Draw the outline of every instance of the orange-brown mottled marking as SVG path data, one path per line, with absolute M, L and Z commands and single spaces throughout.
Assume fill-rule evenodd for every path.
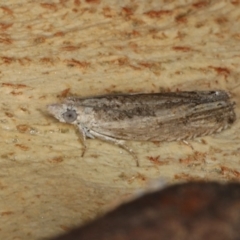
M 192 51 L 192 48 L 185 46 L 177 46 L 173 47 L 173 50 L 186 52 L 191 51 Z
M 79 49 L 81 47 L 75 46 L 65 46 L 61 48 L 61 50 L 66 51 L 74 51 Z
M 175 21 L 179 23 L 187 23 L 187 17 L 184 15 L 180 15 L 176 17 L 175 16 Z
M 100 2 L 100 0 L 85 0 L 86 3 L 95 4 L 99 4 Z
M 30 58 L 26 57 L 22 58 L 15 59 L 22 65 L 22 66 L 28 64 L 26 63 L 30 63 L 32 60 Z
M 125 15 L 129 15 L 127 16 L 132 15 L 134 14 L 134 13 L 132 8 L 128 7 L 122 7 L 122 13 Z
M 205 160 L 206 155 L 207 154 L 203 153 L 197 151 L 195 152 L 193 153 L 195 154 L 189 155 L 188 156 L 184 158 L 180 158 L 179 161 L 180 163 L 184 164 L 199 163 L 199 164 L 206 161 Z
M 149 11 L 144 14 L 152 18 L 159 18 L 163 16 L 168 16 L 172 14 L 172 11 L 168 10 L 161 10 L 157 11 L 151 10 L 153 11 Z
M 192 176 L 188 174 L 184 173 L 179 173 L 181 174 L 175 174 L 174 177 L 175 180 L 180 180 L 195 181 L 202 181 L 204 180 L 200 177 L 196 176 Z M 207 179 L 206 180 L 207 182 Z
M 66 98 L 68 96 L 71 89 L 72 88 L 68 88 L 64 90 L 58 95 L 57 96 L 57 97 L 64 98 Z
M 6 44 L 10 44 L 9 45 L 13 43 L 13 40 L 10 38 L 6 36 L 7 37 L 1 37 L 0 39 L 0 43 Z
M 239 5 L 240 4 L 240 0 L 234 0 L 230 2 L 234 5 Z
M 10 24 L 4 23 L 0 23 L 0 30 L 4 31 L 11 27 L 13 24 L 14 23 L 8 23 Z
M 70 230 L 71 228 L 65 225 L 59 225 L 59 226 L 62 230 L 66 232 Z
M 127 177 L 127 182 L 130 184 L 136 180 L 141 180 L 139 181 L 145 182 L 147 180 L 145 175 L 141 174 L 142 173 L 137 173 L 136 176 L 132 177 L 131 178 Z
M 36 38 L 32 41 L 36 44 L 40 44 L 45 42 L 46 40 L 46 38 L 42 36 L 40 36 Z
M 12 118 L 14 115 L 12 113 L 6 112 L 5 111 L 5 115 L 10 118 Z
M 64 161 L 62 157 L 58 156 L 59 157 L 55 157 L 48 160 L 48 162 L 53 163 L 59 163 Z
M 197 8 L 207 7 L 209 5 L 209 1 L 200 1 L 198 2 L 197 2 L 191 5 L 194 7 Z
M 209 66 L 209 68 L 214 69 L 218 74 L 223 75 L 229 75 L 230 74 L 230 70 L 227 68 L 219 67 Z
M 76 6 L 80 6 L 81 5 L 81 1 L 79 0 L 74 0 L 74 5 Z
M 16 126 L 17 130 L 21 133 L 25 133 L 25 132 L 30 130 L 30 126 L 26 124 L 20 124 Z
M 110 62 L 114 64 L 116 64 L 120 66 L 129 65 L 129 59 L 126 57 L 121 57 L 123 58 L 118 58 L 111 61 Z
M 72 67 L 72 66 L 76 66 L 82 68 L 87 68 L 90 64 L 91 63 L 75 60 L 77 59 L 73 59 L 69 60 L 66 60 L 67 64 Z
M 11 57 L 8 57 L 5 56 L 1 57 L 1 58 L 5 65 L 6 64 L 10 64 L 15 61 L 15 58 Z
M 220 166 L 221 170 L 223 175 L 227 175 L 229 178 L 233 180 L 234 179 L 239 180 L 240 178 L 240 172 L 234 169 L 232 169 L 228 167 L 224 166 Z
M 22 144 L 15 144 L 15 146 L 20 148 L 21 150 L 25 151 L 29 150 L 29 147 L 26 146 Z
M 40 58 L 40 62 L 43 63 L 49 63 L 53 64 L 54 63 L 54 59 L 53 58 L 45 57 L 44 58 Z
M 28 86 L 24 84 L 20 84 L 6 83 L 2 83 L 2 85 L 1 83 L 2 87 L 10 87 L 16 89 L 22 88 L 26 88 Z
M 14 212 L 12 211 L 3 211 L 5 212 L 1 212 L 1 216 L 6 216 L 14 214 Z
M 160 165 L 166 165 L 170 162 L 168 161 L 161 161 L 160 159 L 160 155 L 156 156 L 147 156 L 147 159 L 151 161 L 153 164 Z
M 18 92 L 14 90 L 9 93 L 16 96 L 18 95 L 22 95 L 23 93 L 24 92 L 19 92 L 18 90 Z
M 54 32 L 54 36 L 59 37 L 61 37 L 65 35 L 65 33 L 60 31 L 55 33 Z
M 107 18 L 111 18 L 115 16 L 116 16 L 117 12 L 116 14 L 116 11 L 115 11 L 109 7 L 104 7 L 102 10 L 103 15 Z
M 41 3 L 40 6 L 44 8 L 56 11 L 57 9 L 57 4 L 51 3 Z
M 6 13 L 10 15 L 13 15 L 13 11 L 9 8 L 4 6 L 1 6 L 0 8 Z
M 219 24 L 223 24 L 228 22 L 228 19 L 224 17 L 218 17 L 220 18 L 216 18 L 215 21 Z

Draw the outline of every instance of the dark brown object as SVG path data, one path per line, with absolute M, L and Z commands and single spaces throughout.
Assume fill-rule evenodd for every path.
M 169 187 L 163 190 L 146 195 L 129 203 L 123 205 L 99 219 L 85 226 L 80 227 L 65 235 L 53 239 L 58 240 L 142 240 L 200 240 L 229 240 L 240 239 L 240 184 L 234 183 L 223 185 L 216 183 L 186 183 Z

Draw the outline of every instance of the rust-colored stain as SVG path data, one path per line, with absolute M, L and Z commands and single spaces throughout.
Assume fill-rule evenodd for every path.
M 151 69 L 153 71 L 157 69 L 158 70 L 162 69 L 161 68 L 161 63 L 157 62 L 138 62 L 138 66 L 140 66 L 144 69 L 142 70 L 147 69 Z
M 152 18 L 160 18 L 164 16 L 168 16 L 172 15 L 173 12 L 169 10 L 161 10 L 157 11 L 153 10 L 151 11 L 145 12 L 145 16 L 146 15 Z
M 129 7 L 122 7 L 122 14 L 126 15 L 127 16 L 133 15 L 134 13 L 133 9 Z
M 153 164 L 161 166 L 162 165 L 168 165 L 169 163 L 169 161 L 163 161 L 160 159 L 160 155 L 156 156 L 147 156 L 147 159 L 153 163 Z
M 125 34 L 131 37 L 137 37 L 141 36 L 141 33 L 139 31 L 133 30 L 130 32 L 128 32 Z M 135 44 L 134 43 L 134 47 L 139 45 Z
M 201 1 L 197 2 L 193 4 L 191 5 L 196 8 L 200 8 L 207 7 L 209 5 L 209 1 Z
M 13 43 L 13 41 L 10 37 L 6 36 L 2 36 L 1 38 L 0 36 L 0 43 L 4 44 L 9 45 Z
M 20 64 L 23 66 L 27 65 L 27 64 L 32 62 L 32 60 L 31 59 L 27 57 L 22 57 L 24 58 L 18 58 L 17 60 L 19 63 Z
M 240 0 L 234 0 L 230 2 L 234 5 L 239 5 L 240 4 Z
M 60 98 L 65 98 L 69 95 L 71 88 L 68 88 L 64 90 L 59 94 L 56 96 Z
M 59 32 L 54 33 L 54 36 L 58 37 L 62 37 L 66 34 L 65 33 L 61 31 L 57 31 Z
M 146 68 L 151 68 L 155 66 L 156 64 L 155 63 L 145 62 L 140 62 L 137 64 Z
M 195 181 L 200 180 L 198 181 L 202 180 L 202 178 L 198 176 L 191 175 L 186 173 L 178 173 L 180 174 L 175 174 L 174 177 L 175 180 L 179 180 L 183 181 L 181 180 L 190 181 Z
M 1 58 L 4 64 L 10 64 L 15 61 L 15 58 L 11 57 L 8 57 L 5 56 L 1 57 Z
M 53 58 L 47 57 L 43 57 L 45 58 L 41 58 L 38 60 L 42 63 L 51 63 L 49 64 L 53 65 L 55 60 Z
M 146 182 L 147 179 L 146 176 L 140 173 L 137 173 L 135 176 L 131 177 L 127 177 L 127 182 L 130 184 L 135 181 L 138 180 L 139 181 L 140 180 L 142 182 Z
M 100 2 L 100 0 L 85 0 L 86 3 L 93 4 L 99 4 Z
M 71 45 L 67 46 L 61 47 L 61 50 L 66 51 L 75 51 L 79 49 L 81 47 L 77 46 L 72 46 Z
M 240 172 L 238 170 L 234 169 L 224 166 L 220 166 L 223 176 L 224 174 L 227 178 L 228 179 L 235 180 L 239 180 L 240 178 Z
M 223 67 L 219 67 L 209 66 L 210 69 L 214 69 L 219 75 L 225 75 L 225 76 L 230 74 L 230 70 L 227 68 Z
M 22 66 L 27 64 L 31 62 L 31 59 L 27 57 L 20 58 L 16 58 L 12 57 L 2 56 L 1 59 L 2 60 L 4 64 L 9 65 L 7 64 L 18 63 L 22 65 Z
M 23 92 L 12 91 L 9 93 L 15 96 L 23 95 Z
M 1 6 L 0 8 L 6 13 L 9 15 L 13 15 L 13 11 L 9 8 L 4 6 Z
M 7 112 L 5 112 L 5 115 L 10 118 L 14 117 L 15 116 L 11 113 Z
M 20 124 L 16 126 L 17 129 L 20 133 L 24 133 L 30 130 L 31 128 L 29 125 L 25 124 Z
M 2 153 L 1 158 L 7 159 L 16 154 L 13 152 L 8 152 L 10 153 L 3 154 Z M 5 187 L 4 187 L 0 186 L 0 189 L 7 188 Z
M 81 68 L 85 68 L 89 67 L 90 63 L 85 61 L 79 61 L 75 59 L 70 59 L 72 60 L 65 60 L 66 63 L 67 61 L 67 65 L 72 67 L 76 67 L 74 66 Z
M 175 46 L 174 45 L 173 50 L 185 52 L 188 52 L 194 50 L 192 48 L 185 46 Z
M 66 232 L 70 230 L 72 228 L 65 225 L 60 225 L 59 227 Z
M 175 17 L 175 21 L 179 23 L 182 23 L 186 24 L 187 22 L 188 21 L 186 16 L 184 15 L 180 15 Z
M 43 36 L 38 36 L 40 37 L 37 37 L 34 39 L 33 40 L 34 43 L 37 44 L 41 44 L 45 42 L 46 40 L 47 39 Z
M 186 165 L 190 164 L 195 163 L 197 164 L 198 162 L 199 164 L 201 163 L 205 163 L 206 153 L 203 153 L 196 151 L 195 150 L 194 154 L 192 154 L 188 156 L 185 158 L 180 158 L 179 161 L 181 164 L 188 164 Z
M 109 18 L 111 18 L 117 15 L 117 14 L 114 10 L 109 7 L 104 7 L 102 10 L 102 12 L 104 16 L 104 17 Z
M 122 57 L 115 59 L 110 61 L 110 62 L 119 66 L 129 65 L 129 59 L 126 57 Z
M 29 110 L 26 108 L 22 107 L 18 108 L 20 109 L 24 112 L 28 112 L 29 114 Z
M 14 212 L 12 211 L 3 211 L 5 212 L 1 212 L 1 216 L 8 216 L 14 214 Z
M 6 83 L 2 83 L 2 85 L 1 83 L 2 87 L 9 87 L 14 89 L 25 88 L 28 86 L 24 84 L 20 84 Z
M 60 163 L 64 161 L 64 159 L 60 156 L 56 157 L 55 157 L 48 160 L 48 162 L 53 163 Z
M 0 23 L 0 30 L 4 31 L 11 27 L 12 27 L 13 23 L 8 23 L 10 24 L 4 23 Z
M 224 24 L 228 22 L 228 19 L 225 17 L 219 17 L 215 19 L 215 23 L 216 22 L 219 24 Z
M 40 6 L 46 9 L 49 9 L 55 11 L 57 10 L 57 4 L 51 3 L 41 3 Z
M 26 146 L 22 144 L 15 144 L 15 146 L 20 148 L 21 150 L 25 151 L 29 150 L 29 147 Z
M 80 6 L 81 5 L 81 1 L 79 0 L 74 0 L 74 5 L 76 6 Z

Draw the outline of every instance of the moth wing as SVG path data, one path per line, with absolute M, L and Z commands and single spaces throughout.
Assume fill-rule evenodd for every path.
M 227 101 L 216 101 L 218 102 L 200 104 L 190 103 L 186 103 L 182 105 L 177 105 L 167 108 L 163 108 L 155 109 L 154 115 L 147 115 L 142 114 L 138 115 L 133 111 L 118 111 L 109 109 L 104 115 L 108 120 L 99 118 L 98 124 L 92 127 L 92 130 L 101 134 L 119 139 L 145 141 L 171 141 L 194 138 L 200 136 L 208 135 L 226 128 L 235 120 L 235 114 L 233 110 L 233 104 Z

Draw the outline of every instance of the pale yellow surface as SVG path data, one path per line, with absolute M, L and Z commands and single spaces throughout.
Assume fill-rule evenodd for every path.
M 130 142 L 129 144 L 137 153 L 141 166 L 137 169 L 131 155 L 115 146 L 95 140 L 89 140 L 85 157 L 81 158 L 82 147 L 73 126 L 60 123 L 46 113 L 46 104 L 59 102 L 67 95 L 91 96 L 117 92 L 157 92 L 163 89 L 178 90 L 224 89 L 230 92 L 236 103 L 236 112 L 239 117 L 240 71 L 240 1 L 215 0 L 211 1 L 167 1 L 161 0 L 143 1 L 93 0 L 27 1 L 11 0 L 0 2 L 0 108 L 0 169 L 0 239 L 41 239 L 67 230 L 74 226 L 92 219 L 140 188 L 145 188 L 149 180 L 163 178 L 169 184 L 182 181 L 197 180 L 239 181 L 240 175 L 240 123 L 238 119 L 232 128 L 217 135 L 202 138 L 191 141 L 189 146 L 179 142 L 167 143 L 150 143 Z

